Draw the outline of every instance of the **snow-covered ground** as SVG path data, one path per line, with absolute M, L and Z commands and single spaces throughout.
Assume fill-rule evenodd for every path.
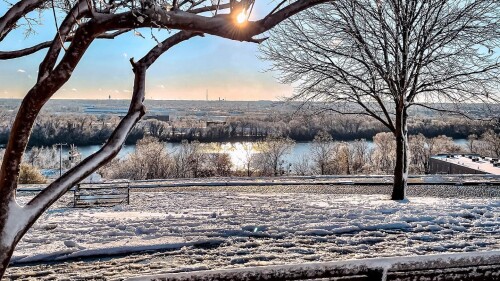
M 132 192 L 130 205 L 111 208 L 77 209 L 69 208 L 71 196 L 67 196 L 44 214 L 18 245 L 12 261 L 18 264 L 7 270 L 7 277 L 30 277 L 37 280 L 53 278 L 100 277 L 118 279 L 141 274 L 153 274 L 191 270 L 214 269 L 273 264 L 299 263 L 306 261 L 330 261 L 346 259 L 401 255 L 420 255 L 428 253 L 480 251 L 500 249 L 500 199 L 497 188 L 489 187 L 489 193 L 497 196 L 466 198 L 413 196 L 408 202 L 393 202 L 385 195 L 347 194 L 343 192 L 303 193 L 296 187 L 294 192 L 283 192 L 278 188 L 261 187 L 264 192 L 256 192 L 258 188 L 203 188 L 182 188 L 151 192 Z M 444 187 L 454 191 L 467 192 L 456 187 Z M 20 202 L 30 199 L 28 195 L 19 197 Z M 51 264 L 38 264 L 44 261 L 59 261 Z M 95 257 L 100 255 L 120 255 L 111 257 Z M 21 264 L 35 261 L 37 264 Z M 150 253 L 139 253 L 149 249 Z M 476 189 L 484 187 L 468 187 Z

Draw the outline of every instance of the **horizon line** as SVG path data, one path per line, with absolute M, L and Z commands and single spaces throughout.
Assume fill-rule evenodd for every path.
M 260 102 L 264 101 L 273 102 L 284 102 L 280 100 L 231 100 L 223 99 L 219 100 L 193 99 L 145 99 L 144 102 L 151 101 L 192 101 L 219 102 L 217 101 L 226 102 Z M 52 98 L 47 101 L 49 102 L 52 100 L 83 101 L 90 101 L 94 100 L 103 101 L 130 101 L 130 99 L 113 99 L 87 98 L 89 99 L 81 98 L 77 99 L 73 98 Z M 0 97 L 0 100 L 23 100 L 23 98 L 16 98 Z

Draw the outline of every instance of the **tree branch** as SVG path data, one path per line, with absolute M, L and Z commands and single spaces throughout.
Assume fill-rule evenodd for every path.
M 0 51 L 0 60 L 6 60 L 13 59 L 25 56 L 30 55 L 43 49 L 48 48 L 53 44 L 53 41 L 47 41 L 42 43 L 23 49 L 12 51 Z M 98 39 L 113 39 L 120 35 L 130 31 L 132 29 L 122 29 L 124 30 L 119 30 L 111 33 L 107 33 L 97 36 Z M 69 36 L 71 37 L 66 38 L 66 42 L 70 42 L 73 40 L 73 36 Z
M 277 12 L 258 21 L 251 21 L 239 26 L 230 15 L 222 15 L 210 18 L 183 11 L 167 11 L 151 8 L 140 12 L 147 18 L 140 22 L 132 11 L 114 15 L 103 15 L 99 18 L 100 22 L 106 30 L 112 30 L 126 28 L 151 27 L 157 27 L 159 26 L 189 31 L 195 31 L 218 36 L 234 40 L 259 43 L 266 39 L 254 39 L 253 36 L 258 35 L 272 28 L 284 20 L 307 8 L 330 1 L 331 0 L 298 0 Z
M 47 0 L 21 0 L 11 7 L 9 9 L 0 19 L 0 43 L 15 26 L 17 21 L 26 15 L 30 12 L 42 6 Z
M 72 187 L 108 162 L 116 156 L 120 150 L 128 135 L 135 125 L 145 113 L 145 107 L 143 103 L 145 96 L 145 82 L 147 69 L 164 53 L 174 46 L 193 37 L 201 34 L 197 32 L 190 32 L 182 31 L 168 38 L 152 49 L 141 59 L 135 63 L 131 60 L 135 77 L 133 93 L 128 111 L 126 115 L 121 121 L 108 140 L 100 150 L 85 159 L 48 186 L 30 201 L 27 205 L 27 211 L 34 214 L 32 218 L 32 223 L 53 203 L 57 200 Z

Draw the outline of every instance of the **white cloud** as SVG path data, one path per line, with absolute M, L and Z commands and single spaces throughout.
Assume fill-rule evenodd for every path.
M 70 89 L 75 92 L 78 90 L 75 88 Z
M 18 69 L 17 72 L 21 73 L 25 73 L 26 71 L 22 69 Z

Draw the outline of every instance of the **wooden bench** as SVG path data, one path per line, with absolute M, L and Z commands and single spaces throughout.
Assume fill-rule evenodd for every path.
M 109 207 L 117 205 L 126 204 L 130 203 L 130 182 L 120 182 L 118 183 L 109 183 L 91 184 L 83 183 L 79 184 L 73 189 L 74 195 L 73 207 L 78 208 L 93 207 L 98 206 Z

